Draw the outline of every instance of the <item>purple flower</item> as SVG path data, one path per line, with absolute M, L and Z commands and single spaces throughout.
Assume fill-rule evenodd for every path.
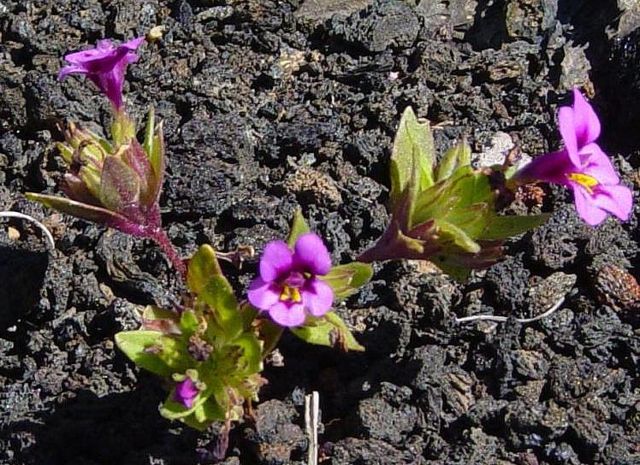
M 121 109 L 123 102 L 122 94 L 126 69 L 127 65 L 138 60 L 135 51 L 144 40 L 144 36 L 124 43 L 116 47 L 107 39 L 98 41 L 96 48 L 73 53 L 66 55 L 65 59 L 69 64 L 60 71 L 58 78 L 63 79 L 70 74 L 83 74 L 96 84 L 101 91 L 106 95 L 117 110 Z
M 195 399 L 198 395 L 199 391 L 192 379 L 190 377 L 186 377 L 184 380 L 178 383 L 175 388 L 174 399 L 175 401 L 180 403 L 188 409 L 192 408 Z
M 333 300 L 333 290 L 328 284 L 316 277 L 328 274 L 332 266 L 329 253 L 321 238 L 313 233 L 305 233 L 297 239 L 293 252 L 284 241 L 272 241 L 266 247 L 260 261 L 260 276 L 251 283 L 248 292 L 248 299 L 253 306 L 263 311 L 267 311 L 272 319 L 280 325 L 288 327 L 302 326 L 308 314 L 319 318 L 330 310 Z
M 561 107 L 558 113 L 560 131 L 566 147 L 562 150 L 545 154 L 536 158 L 517 173 L 515 177 L 519 183 L 535 180 L 560 184 L 570 188 L 573 192 L 577 212 L 586 223 L 595 226 L 605 220 L 608 214 L 612 214 L 623 220 L 628 220 L 632 207 L 632 193 L 630 189 L 620 184 L 620 180 L 610 160 L 595 141 L 599 135 L 601 127 L 597 115 L 578 89 L 574 89 L 574 103 L 572 107 Z

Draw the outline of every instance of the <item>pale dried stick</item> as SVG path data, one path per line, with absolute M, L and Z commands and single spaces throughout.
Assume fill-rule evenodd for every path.
M 317 391 L 313 391 L 311 395 L 305 395 L 305 418 L 306 432 L 309 440 L 307 465 L 317 465 L 318 461 L 318 435 L 319 413 L 319 395 Z
M 482 315 L 475 315 L 459 318 L 455 317 L 455 321 L 458 323 L 464 323 L 476 321 L 484 321 L 505 322 L 509 320 L 509 317 L 484 314 Z M 562 297 L 547 310 L 541 314 L 531 318 L 513 318 L 514 321 L 524 324 L 533 322 L 548 317 L 562 306 L 566 297 Z

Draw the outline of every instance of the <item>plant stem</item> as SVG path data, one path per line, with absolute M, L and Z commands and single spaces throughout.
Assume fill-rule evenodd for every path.
M 187 273 L 186 265 L 170 241 L 167 235 L 163 229 L 158 228 L 151 234 L 150 238 L 159 245 L 175 269 L 181 274 L 183 279 L 186 279 Z

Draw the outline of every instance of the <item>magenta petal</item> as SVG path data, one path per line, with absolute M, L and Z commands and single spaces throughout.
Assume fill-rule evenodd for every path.
M 302 325 L 306 319 L 306 315 L 302 304 L 293 304 L 286 302 L 278 302 L 269 309 L 269 316 L 279 325 L 287 327 L 294 327 Z
M 193 403 L 199 392 L 195 384 L 191 379 L 187 377 L 187 378 L 177 384 L 175 388 L 174 395 L 174 400 L 180 403 L 184 406 L 189 409 L 193 407 Z
M 110 47 L 106 49 L 95 48 L 81 51 L 65 55 L 64 60 L 71 64 L 83 65 L 88 62 L 97 60 L 102 59 L 111 55 L 114 48 Z
M 592 107 L 583 96 L 579 89 L 575 88 L 573 90 L 574 100 L 573 107 L 575 131 L 578 147 L 581 147 L 593 142 L 599 137 L 601 129 L 601 124 L 595 112 Z
M 267 244 L 261 258 L 259 267 L 260 269 L 260 277 L 266 282 L 271 282 L 276 280 L 282 274 L 289 271 L 291 269 L 293 261 L 293 253 L 284 241 L 272 241 Z
M 306 272 L 308 271 L 316 275 L 325 275 L 331 270 L 331 258 L 329 253 L 321 238 L 316 233 L 305 233 L 298 237 L 295 246 L 295 254 L 294 258 L 296 265 L 304 267 Z
M 311 315 L 318 317 L 322 316 L 330 310 L 333 303 L 334 294 L 332 289 L 328 284 L 321 280 L 317 279 L 313 279 L 308 281 L 301 292 L 304 306 Z
M 71 65 L 62 69 L 59 75 L 60 80 L 72 73 L 86 74 L 110 100 L 115 108 L 119 109 L 123 105 L 122 92 L 125 72 L 127 65 L 137 60 L 136 50 L 144 40 L 143 37 L 133 39 L 116 47 L 107 39 L 98 41 L 96 48 L 73 53 L 66 55 L 65 60 Z
M 578 154 L 578 143 L 575 129 L 574 112 L 571 107 L 561 107 L 558 112 L 558 117 L 560 132 L 565 145 L 566 150 L 572 162 L 576 167 L 580 167 L 580 160 Z
M 261 310 L 267 310 L 279 301 L 281 291 L 273 282 L 266 282 L 260 278 L 256 278 L 251 283 L 247 292 L 249 302 L 255 307 Z
M 583 168 L 582 172 L 595 178 L 601 184 L 619 184 L 619 178 L 611 161 L 609 158 L 595 142 L 587 145 L 580 150 L 581 158 L 583 161 Z
M 58 80 L 64 80 L 68 75 L 73 74 L 87 74 L 87 70 L 82 66 L 73 64 L 66 66 L 61 69 L 58 75 Z
M 600 208 L 614 215 L 624 221 L 628 220 L 632 210 L 633 196 L 632 191 L 627 187 L 620 185 L 613 185 L 609 186 L 601 186 L 595 194 L 594 197 L 594 204 Z
M 605 220 L 607 216 L 607 212 L 596 205 L 592 196 L 579 186 L 573 188 L 576 210 L 580 217 L 588 224 L 592 226 L 596 226 Z
M 572 162 L 569 157 L 567 150 L 564 149 L 559 151 L 545 154 L 538 156 L 519 170 L 515 177 L 525 182 L 540 181 L 567 185 L 567 174 L 576 170 L 576 166 Z
M 134 51 L 144 42 L 145 38 L 144 36 L 132 39 L 120 45 L 120 47 L 126 48 L 132 51 Z

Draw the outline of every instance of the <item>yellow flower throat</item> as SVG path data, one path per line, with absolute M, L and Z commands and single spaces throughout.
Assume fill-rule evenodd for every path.
M 282 291 L 280 295 L 280 301 L 291 301 L 295 303 L 301 303 L 302 299 L 299 289 L 295 287 L 291 287 L 287 285 L 284 285 Z
M 570 180 L 575 182 L 581 185 L 589 194 L 593 194 L 593 187 L 595 187 L 599 184 L 596 178 L 592 176 L 586 174 L 580 173 L 571 173 L 567 175 Z

